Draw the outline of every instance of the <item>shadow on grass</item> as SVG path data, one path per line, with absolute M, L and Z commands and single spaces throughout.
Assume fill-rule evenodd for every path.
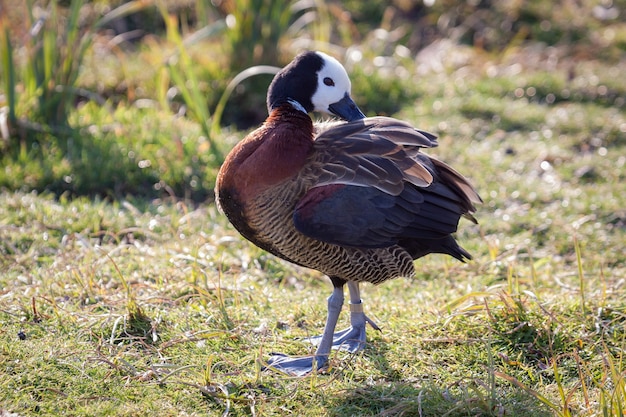
M 407 373 L 394 367 L 387 359 L 388 349 L 385 343 L 376 343 L 373 351 L 368 355 L 371 363 L 384 377 L 344 391 L 345 394 L 332 399 L 328 410 L 330 416 L 340 416 L 369 415 L 385 417 L 394 416 L 445 416 L 449 417 L 462 416 L 517 416 L 548 417 L 554 414 L 536 398 L 524 391 L 495 379 L 492 372 L 457 378 L 456 382 L 443 387 L 436 374 L 436 369 L 432 369 L 432 374 L 407 377 Z
M 195 201 L 204 201 L 212 196 L 213 180 L 220 162 L 210 151 L 206 141 L 196 136 L 185 140 L 183 122 L 165 117 L 155 110 L 130 108 L 112 115 L 105 111 L 90 109 L 83 110 L 86 121 L 83 126 L 69 127 L 52 131 L 25 130 L 21 139 L 17 139 L 3 150 L 0 145 L 0 187 L 12 190 L 34 190 L 50 192 L 58 196 L 65 194 L 69 196 L 99 196 L 115 198 L 124 198 L 130 195 L 142 198 L 169 197 L 174 196 Z M 146 134 L 145 129 L 159 129 L 154 135 Z M 142 120 L 142 123 L 153 127 L 145 128 L 133 120 Z
M 345 395 L 335 398 L 328 410 L 330 415 L 337 416 L 370 415 L 383 416 L 446 416 L 450 417 L 461 416 L 519 416 L 548 417 L 553 415 L 545 406 L 525 392 L 512 387 L 499 387 L 493 392 L 489 392 L 481 381 L 467 380 L 443 388 L 432 382 L 420 383 L 413 383 L 398 381 L 377 383 L 373 385 L 347 390 Z
M 158 179 L 151 170 L 142 170 L 137 163 L 128 157 L 119 144 L 91 135 L 84 129 L 67 128 L 62 131 L 52 133 L 44 132 L 35 132 L 5 151 L 0 160 L 0 166 L 4 168 L 0 174 L 0 186 L 10 189 L 33 189 L 51 192 L 57 195 L 68 193 L 72 195 L 123 195 L 128 192 L 137 192 L 141 190 L 149 190 Z

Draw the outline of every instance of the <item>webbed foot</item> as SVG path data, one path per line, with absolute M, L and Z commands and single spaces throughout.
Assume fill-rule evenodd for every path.
M 299 357 L 290 356 L 279 353 L 275 353 L 269 358 L 267 368 L 275 369 L 290 375 L 302 377 L 311 373 L 315 369 L 316 371 L 325 367 L 328 362 L 328 356 L 320 356 L 316 355 Z

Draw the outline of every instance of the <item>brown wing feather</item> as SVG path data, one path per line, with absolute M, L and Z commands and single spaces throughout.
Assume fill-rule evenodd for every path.
M 464 176 L 454 169 L 445 163 L 435 158 L 430 157 L 431 160 L 441 176 L 446 182 L 455 186 L 458 188 L 460 194 L 464 196 L 470 202 L 474 204 L 481 204 L 483 201 L 474 188 Z M 474 211 L 473 205 L 471 210 Z
M 315 151 L 310 166 L 317 174 L 316 186 L 339 184 L 362 186 L 372 186 L 392 195 L 397 195 L 403 190 L 405 181 L 420 187 L 426 187 L 432 183 L 433 177 L 431 173 L 415 156 L 420 148 L 437 146 L 436 137 L 429 133 L 415 129 L 406 123 L 395 119 L 383 117 L 373 117 L 333 126 L 321 131 L 316 138 L 314 144 Z

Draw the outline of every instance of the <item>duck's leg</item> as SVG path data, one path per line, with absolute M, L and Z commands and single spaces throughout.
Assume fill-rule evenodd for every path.
M 351 326 L 344 330 L 338 332 L 333 335 L 333 339 L 332 348 L 344 350 L 354 353 L 363 349 L 366 341 L 366 324 L 370 324 L 375 330 L 380 330 L 376 323 L 364 314 L 362 301 L 360 297 L 359 283 L 350 281 L 348 285 L 350 297 L 350 314 Z M 310 343 L 320 345 L 325 335 L 309 338 Z
M 334 287 L 333 293 L 328 299 L 328 313 L 323 335 L 315 339 L 319 339 L 316 344 L 318 346 L 314 356 L 300 357 L 292 357 L 282 354 L 273 354 L 268 361 L 268 367 L 282 371 L 292 375 L 303 376 L 311 372 L 315 366 L 316 370 L 323 368 L 327 364 L 329 355 L 334 343 L 334 332 L 344 300 L 344 293 L 343 288 L 345 281 L 337 278 L 331 277 Z

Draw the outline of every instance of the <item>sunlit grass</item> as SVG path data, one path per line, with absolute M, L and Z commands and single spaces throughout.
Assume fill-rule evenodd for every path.
M 242 241 L 213 206 L 195 208 L 176 202 L 60 200 L 34 194 L 4 193 L 1 206 L 3 275 L 1 360 L 11 376 L 3 381 L 3 402 L 16 412 L 55 415 L 61 408 L 82 415 L 131 415 L 139 410 L 129 398 L 142 398 L 143 409 L 157 415 L 214 413 L 280 415 L 286 412 L 308 415 L 577 415 L 621 415 L 624 395 L 623 350 L 625 346 L 623 289 L 624 253 L 614 249 L 624 238 L 623 196 L 611 175 L 621 175 L 614 165 L 621 145 L 615 144 L 605 152 L 581 152 L 572 139 L 555 142 L 541 136 L 525 142 L 521 131 L 502 136 L 496 129 L 479 140 L 460 140 L 461 127 L 449 126 L 437 154 L 471 176 L 486 199 L 478 213 L 479 227 L 463 222 L 457 237 L 477 258 L 467 266 L 439 255 L 417 261 L 418 278 L 363 287 L 367 313 L 384 328 L 382 333 L 369 332 L 369 345 L 362 354 L 333 353 L 329 372 L 297 380 L 260 369 L 269 352 L 306 353 L 308 345 L 297 339 L 321 332 L 330 285 L 319 274 L 286 264 Z M 581 181 L 573 167 L 586 165 L 607 173 Z M 130 327 L 133 306 L 140 307 L 146 326 Z M 44 353 L 28 356 L 27 351 L 45 346 Z M 484 122 L 472 121 L 469 128 L 481 130 Z M 427 129 L 431 119 L 414 122 Z M 547 157 L 559 154 L 561 163 Z
M 614 58 L 623 30 L 614 22 L 615 43 L 597 49 L 598 59 L 569 58 L 567 46 L 543 47 L 514 40 L 497 54 L 497 31 L 488 33 L 484 50 L 443 42 L 416 60 L 402 44 L 412 36 L 390 26 L 393 17 L 371 5 L 371 19 L 379 15 L 382 31 L 362 31 L 366 17 L 359 14 L 331 40 L 362 39 L 363 45 L 322 45 L 346 62 L 353 79 L 353 94 L 369 113 L 391 114 L 439 135 L 439 147 L 429 151 L 471 178 L 485 202 L 477 211 L 478 225 L 462 222 L 456 238 L 476 259 L 465 265 L 438 254 L 416 261 L 417 277 L 362 288 L 367 314 L 384 329 L 380 333 L 369 330 L 367 347 L 361 354 L 333 353 L 328 371 L 298 379 L 262 369 L 271 351 L 305 355 L 313 349 L 300 339 L 322 332 L 331 285 L 321 274 L 285 263 L 242 240 L 210 201 L 220 152 L 226 152 L 246 133 L 216 123 L 214 106 L 235 74 L 228 73 L 229 57 L 217 54 L 216 38 L 164 11 L 170 38 L 151 35 L 132 47 L 113 46 L 105 35 L 81 58 L 89 69 L 76 80 L 102 96 L 104 103 L 92 100 L 69 108 L 71 152 L 40 138 L 40 148 L 23 146 L 2 155 L 1 185 L 0 212 L 0 410 L 25 415 L 165 415 L 582 416 L 623 416 L 626 399 L 626 305 L 623 297 L 626 272 L 626 169 L 623 63 Z M 580 5 L 569 4 L 558 11 L 550 31 L 536 35 L 548 42 L 559 34 L 597 33 L 589 42 L 600 42 L 606 34 L 596 24 L 581 26 L 564 18 Z M 303 8 L 301 16 L 318 17 L 315 30 L 327 36 L 326 18 L 346 18 L 339 8 Z M 487 12 L 507 16 L 509 6 L 531 14 L 545 9 L 535 1 L 500 6 Z M 223 99 L 216 111 L 220 119 L 233 120 L 232 110 Z M 321 45 L 300 26 L 300 45 Z M 233 45 L 254 45 L 253 35 L 230 39 Z M 8 76 L 9 49 L 3 49 L 3 78 Z M 448 8 L 442 13 L 449 17 L 461 9 Z M 285 52 L 295 44 L 283 39 Z

